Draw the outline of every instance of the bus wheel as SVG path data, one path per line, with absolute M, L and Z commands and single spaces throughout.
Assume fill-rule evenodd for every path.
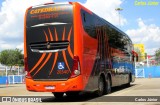
M 51 92 L 54 94 L 55 98 L 58 98 L 56 99 L 61 98 L 62 98 L 64 94 L 63 92 Z
M 102 77 L 100 77 L 98 81 L 98 90 L 96 94 L 99 96 L 102 96 L 104 92 L 104 82 Z
M 126 87 L 130 87 L 130 82 L 126 84 Z
M 111 93 L 111 80 L 109 76 L 107 77 L 106 86 L 106 92 L 107 94 Z
M 126 87 L 130 87 L 131 78 L 131 74 L 129 74 L 128 83 L 127 82 Z

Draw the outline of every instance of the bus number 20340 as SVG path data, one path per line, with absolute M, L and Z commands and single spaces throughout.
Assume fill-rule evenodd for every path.
M 69 70 L 57 70 L 57 74 L 69 74 Z

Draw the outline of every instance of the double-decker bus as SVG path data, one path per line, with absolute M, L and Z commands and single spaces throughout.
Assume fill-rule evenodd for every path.
M 129 86 L 131 81 L 132 83 L 135 79 L 135 70 L 134 66 L 135 58 L 139 58 L 138 57 L 135 51 L 134 53 L 132 42 L 130 38 L 123 32 L 117 28 L 107 21 L 98 16 L 80 4 L 76 2 L 70 2 L 66 3 L 49 3 L 41 5 L 33 6 L 27 9 L 24 21 L 24 57 L 25 61 L 26 81 L 26 86 L 27 90 L 31 91 L 42 92 L 52 92 L 56 98 L 63 97 L 64 93 L 68 96 L 76 95 L 80 92 L 90 91 L 95 93 L 100 96 L 107 93 L 110 93 L 112 87 L 123 85 L 125 84 Z

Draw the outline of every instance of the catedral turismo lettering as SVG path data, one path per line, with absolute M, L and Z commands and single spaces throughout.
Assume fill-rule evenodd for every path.
M 52 7 L 44 8 L 34 9 L 30 11 L 30 14 L 36 14 L 43 13 L 50 12 L 63 11 L 65 9 L 65 5 L 64 7 Z

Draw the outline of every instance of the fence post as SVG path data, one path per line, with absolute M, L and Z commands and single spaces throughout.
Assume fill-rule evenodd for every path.
M 8 71 L 7 73 L 7 67 L 5 67 L 6 71 L 6 77 L 7 75 Z
M 20 69 L 18 65 L 18 67 L 18 74 L 19 76 L 19 71 Z
M 8 78 L 6 78 L 6 87 L 8 87 Z
M 135 69 L 135 76 L 137 79 L 137 69 Z
M 12 75 L 13 77 L 13 85 L 15 82 L 14 75 Z
M 145 73 L 143 68 L 143 78 L 145 78 Z
M 150 80 L 152 77 L 151 73 L 150 72 L 148 76 Z

